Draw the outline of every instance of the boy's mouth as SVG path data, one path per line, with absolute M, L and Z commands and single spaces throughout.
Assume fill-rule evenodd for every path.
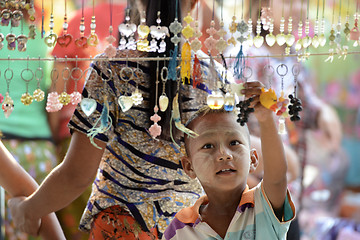
M 228 168 L 229 169 L 223 169 L 215 173 L 218 174 L 227 173 L 236 172 L 236 170 Z

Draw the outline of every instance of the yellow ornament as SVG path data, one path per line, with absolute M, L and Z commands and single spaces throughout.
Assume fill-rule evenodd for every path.
M 25 106 L 26 104 L 26 106 L 31 104 L 33 100 L 33 98 L 29 93 L 25 93 L 24 94 L 23 93 L 21 97 L 21 101 Z
M 64 92 L 62 92 L 59 96 L 58 98 L 60 103 L 64 105 L 68 105 L 70 103 L 71 99 L 70 95 L 68 93 Z
M 264 107 L 269 109 L 273 111 L 275 111 L 277 107 L 277 96 L 274 90 L 270 88 L 270 89 L 266 91 L 263 87 L 261 90 L 262 92 L 260 95 L 260 102 Z

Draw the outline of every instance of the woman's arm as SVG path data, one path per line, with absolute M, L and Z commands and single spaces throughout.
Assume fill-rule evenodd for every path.
M 0 163 L 2 167 L 0 169 L 0 184 L 12 197 L 23 196 L 28 196 L 34 192 L 37 189 L 38 185 L 34 179 L 19 165 L 10 153 L 6 148 L 0 140 Z M 41 221 L 42 222 L 39 233 L 42 238 L 52 240 L 61 239 L 65 239 L 63 232 L 54 212 L 42 218 Z
M 38 226 L 36 223 L 40 218 L 52 212 L 58 211 L 66 206 L 79 196 L 93 180 L 95 176 L 107 143 L 95 140 L 96 144 L 103 149 L 98 149 L 93 146 L 85 134 L 75 131 L 72 136 L 71 142 L 67 153 L 63 162 L 53 169 L 40 186 L 32 195 L 25 199 L 21 198 L 10 199 L 9 204 L 14 221 L 19 229 L 30 234 L 36 235 Z

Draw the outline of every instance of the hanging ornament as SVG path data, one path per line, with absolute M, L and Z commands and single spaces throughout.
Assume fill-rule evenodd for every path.
M 358 27 L 358 23 L 359 17 L 358 8 L 357 11 L 354 15 L 354 20 L 355 18 L 354 22 L 355 20 L 354 26 L 351 30 L 350 35 L 350 40 L 354 40 L 354 42 L 353 46 L 356 47 L 360 45 L 360 32 Z
M 180 70 L 181 78 L 184 85 L 185 83 L 186 78 L 190 84 L 191 68 L 191 47 L 189 41 L 190 38 L 193 37 L 194 33 L 194 29 L 190 26 L 190 23 L 194 21 L 189 12 L 188 14 L 184 19 L 184 21 L 188 24 L 182 29 L 182 33 L 185 38 L 186 42 L 183 44 L 181 52 L 181 59 Z
M 220 109 L 223 107 L 224 103 L 224 97 L 222 93 L 219 89 L 218 83 L 219 85 L 217 73 L 215 69 L 215 64 L 214 60 L 211 55 L 212 54 L 209 54 L 210 58 L 210 64 L 209 68 L 210 72 L 209 71 L 210 76 L 209 77 L 210 81 L 208 82 L 209 86 L 209 90 L 210 89 L 213 91 L 207 97 L 207 105 L 212 109 Z
M 328 61 L 332 62 L 334 57 L 334 50 L 333 45 L 334 47 L 336 37 L 335 36 L 335 26 L 334 22 L 335 12 L 335 8 L 333 8 L 332 23 L 332 25 L 329 38 L 329 55 L 327 59 L 325 59 L 325 62 L 329 62 Z M 335 5 L 335 0 L 334 1 L 334 7 Z
M 298 121 L 301 119 L 299 115 L 299 112 L 302 111 L 302 107 L 301 100 L 297 98 L 297 76 L 298 76 L 300 72 L 300 68 L 299 65 L 294 65 L 292 69 L 292 73 L 294 77 L 294 93 L 289 95 L 290 101 L 290 103 L 288 107 L 289 111 L 290 119 L 292 121 Z
M 210 23 L 210 27 L 207 29 L 206 28 L 206 33 L 209 34 L 209 37 L 205 39 L 204 44 L 206 48 L 207 48 L 210 53 L 217 49 L 216 48 L 217 41 L 214 37 L 214 36 L 217 32 L 216 28 L 215 30 L 214 12 L 214 4 L 215 0 L 213 0 L 213 10 L 212 19 Z
M 140 21 L 140 24 L 137 29 L 139 39 L 137 42 L 137 48 L 139 51 L 143 51 L 148 52 L 149 50 L 149 41 L 147 40 L 147 36 L 148 36 L 150 32 L 150 28 L 146 25 L 146 20 L 145 18 L 146 14 L 144 10 Z
M 218 34 L 219 38 L 216 44 L 216 49 L 221 55 L 224 52 L 228 45 L 227 41 L 224 38 L 224 37 L 227 33 L 225 29 L 224 29 L 223 12 L 223 2 L 221 2 L 221 16 L 220 27 L 218 31 L 217 32 L 217 36 Z
M 129 49 L 134 50 L 136 49 L 136 45 L 134 37 L 134 33 L 135 33 L 137 28 L 135 24 L 134 23 L 130 23 L 130 9 L 128 8 L 127 7 L 126 12 L 125 23 L 120 24 L 118 28 L 120 33 L 121 37 L 119 44 L 119 48 L 120 50 Z
M 290 50 L 291 46 L 295 43 L 295 37 L 292 33 L 293 29 L 293 20 L 291 14 L 288 19 L 288 27 L 287 25 L 288 34 L 286 36 L 286 43 L 287 45 L 285 49 L 285 54 L 288 55 L 290 54 Z M 290 0 L 290 13 L 292 13 L 292 6 L 293 0 Z
M 62 93 L 58 96 L 60 97 L 58 98 L 60 103 L 65 106 L 69 104 L 71 102 L 71 98 L 69 94 L 67 92 L 67 84 L 70 77 L 71 72 L 69 67 L 67 65 L 67 59 L 65 62 L 65 66 L 63 70 L 62 71 L 62 76 L 64 84 L 64 88 Z M 67 58 L 66 55 L 65 58 Z
M 142 103 L 143 99 L 142 95 L 138 88 L 138 83 L 142 81 L 144 81 L 144 75 L 143 71 L 139 68 L 138 61 L 137 62 L 137 67 L 134 72 L 133 75 L 133 79 L 135 82 L 135 86 L 136 84 L 135 90 L 132 94 L 131 97 L 135 106 L 139 105 Z M 131 81 L 131 78 L 130 79 Z
M 273 12 L 272 11 L 273 5 L 273 1 L 271 1 L 269 7 L 262 8 L 261 19 L 263 23 L 263 29 L 265 30 L 269 30 L 269 33 L 265 36 L 265 40 L 268 45 L 268 46 L 272 47 L 275 43 L 276 42 L 276 38 L 273 34 L 274 26 Z
M 32 103 L 33 99 L 33 97 L 29 94 L 28 89 L 29 83 L 33 80 L 34 76 L 34 72 L 30 69 L 28 67 L 28 60 L 27 63 L 27 68 L 22 70 L 21 74 L 20 75 L 23 81 L 25 82 L 26 86 L 26 91 L 21 97 L 21 102 L 25 105 L 29 105 Z M 28 58 L 29 60 L 29 57 Z
M 23 34 L 23 22 L 22 20 L 21 27 L 21 34 L 17 36 L 18 50 L 20 52 L 25 52 L 27 48 L 27 45 L 28 37 Z
M 285 117 L 287 117 L 288 116 L 287 111 L 287 107 L 289 103 L 289 100 L 286 98 L 284 98 L 284 78 L 285 76 L 288 72 L 288 67 L 284 64 L 280 64 L 277 68 L 277 73 L 281 78 L 281 94 L 279 98 L 278 99 L 277 104 L 276 115 L 279 116 L 280 116 L 279 125 L 279 134 L 286 134 L 286 132 L 285 128 L 280 125 L 285 124 Z
M 51 0 L 51 8 L 50 21 L 49 26 L 50 30 L 48 35 L 44 38 L 45 44 L 49 47 L 54 47 L 56 45 L 57 39 L 57 34 L 53 32 L 54 24 L 53 7 L 53 1 L 55 0 Z
M 242 17 L 241 21 L 237 26 L 237 30 L 240 34 L 240 36 L 236 39 L 239 41 L 240 45 L 240 49 L 236 57 L 235 61 L 234 70 L 234 74 L 236 78 L 241 79 L 243 74 L 243 70 L 245 66 L 245 57 L 243 51 L 243 45 L 244 43 L 247 39 L 248 30 L 248 26 L 245 22 L 243 17 L 244 15 L 244 0 L 242 0 Z
M 84 11 L 84 0 L 82 0 L 82 16 L 80 20 L 80 24 L 79 28 L 80 32 L 80 37 L 75 40 L 75 45 L 80 48 L 86 48 L 88 47 L 87 43 L 88 39 L 87 38 L 84 34 L 85 30 L 85 26 Z
M 311 37 L 309 35 L 310 31 L 310 27 L 309 12 L 309 7 L 310 3 L 309 0 L 307 0 L 307 15 L 305 23 L 305 36 L 302 40 L 302 45 L 304 49 L 308 48 L 311 45 L 312 41 Z
M 71 42 L 73 38 L 71 34 L 68 34 L 67 30 L 68 30 L 67 13 L 67 0 L 65 0 L 65 12 L 64 16 L 63 31 L 63 35 L 59 36 L 57 40 L 57 43 L 62 47 L 67 47 Z
M 263 36 L 259 35 L 261 34 L 261 17 L 260 19 L 261 11 L 261 0 L 259 0 L 259 11 L 257 23 L 256 28 L 256 34 L 257 34 L 255 38 L 254 36 L 253 43 L 256 48 L 260 48 L 262 45 L 264 41 L 264 40 Z
M 30 1 L 29 10 L 28 8 L 27 12 L 29 16 L 28 18 L 30 22 L 29 26 L 29 30 L 28 37 L 30 39 L 35 39 L 36 33 L 35 28 L 36 30 L 35 19 L 36 21 L 35 14 L 36 12 L 34 6 L 34 0 L 32 0 Z
M 156 26 L 154 26 L 154 25 L 150 27 L 150 34 L 152 38 L 152 39 L 150 42 L 149 50 L 150 52 L 154 52 L 159 51 L 157 52 L 162 53 L 166 51 L 166 44 L 165 40 L 166 36 L 169 36 L 169 31 L 167 27 L 165 26 L 160 26 L 161 22 L 160 14 L 161 14 L 159 10 L 158 13 L 158 17 L 156 21 L 158 25 Z M 159 41 L 161 39 L 159 46 L 157 45 L 157 41 Z
M 325 18 L 324 14 L 325 8 L 325 1 L 327 0 L 323 0 L 323 4 L 322 17 L 320 30 L 319 41 L 319 45 L 322 47 L 324 47 L 326 43 L 325 30 Z
M 157 61 L 156 76 L 156 83 L 155 98 L 154 115 L 153 114 L 149 119 L 155 123 L 151 125 L 149 129 L 150 135 L 154 138 L 155 138 L 161 135 L 161 127 L 156 123 L 159 122 L 161 119 L 161 117 L 157 114 L 159 109 L 157 101 L 158 96 L 159 72 L 159 56 Z
M 12 51 L 16 49 L 16 35 L 12 33 L 8 33 L 6 36 L 6 41 L 7 39 L 8 44 L 7 46 L 8 50 Z
M 168 70 L 166 66 L 164 65 L 165 66 L 161 69 L 161 73 L 160 75 L 162 82 L 162 93 L 160 97 L 159 98 L 159 103 L 160 111 L 165 112 L 168 107 L 169 101 L 169 100 L 165 92 L 166 88 L 166 84 L 168 77 Z
M 282 16 L 280 22 L 280 30 L 279 28 L 280 33 L 276 35 L 276 41 L 279 46 L 281 46 L 285 44 L 286 42 L 286 37 L 284 33 L 285 27 L 284 9 L 284 0 L 283 1 L 282 12 Z
M 338 23 L 336 27 L 336 31 L 335 38 L 334 42 L 335 42 L 337 47 L 336 49 L 338 53 L 341 54 L 341 47 L 342 49 L 341 45 L 342 41 L 341 32 L 341 0 L 340 0 L 339 9 Z M 342 56 L 340 54 L 339 58 Z
M 56 112 L 60 110 L 63 106 L 59 101 L 59 96 L 57 92 L 55 91 L 49 93 L 47 98 L 46 109 L 47 112 Z M 59 73 L 57 69 L 55 68 L 53 68 L 50 75 L 51 76 L 52 88 L 52 89 L 56 89 L 56 85 L 59 75 Z M 56 65 L 56 58 L 55 61 L 54 65 Z
M 1 26 L 8 26 L 11 20 L 12 13 L 11 13 L 10 9 L 6 9 L 6 8 L 2 10 L 0 15 L 1 17 Z
M 246 100 L 244 95 L 244 99 L 240 101 L 239 102 L 236 106 L 238 109 L 239 107 L 239 112 L 237 122 L 239 122 L 241 126 L 244 126 L 248 120 L 249 115 L 253 112 L 254 112 L 254 108 L 250 107 L 251 103 L 253 100 L 253 98 L 251 97 L 247 99 Z M 243 75 L 244 83 L 247 83 L 248 79 L 252 76 L 252 70 L 249 66 L 245 66 Z
M 113 45 L 113 44 L 116 40 L 116 39 L 113 35 L 112 15 L 113 13 L 113 0 L 110 0 L 110 21 L 109 32 L 109 36 L 106 37 L 106 41 L 108 42 L 108 46 L 106 47 L 104 51 L 105 55 L 109 58 L 112 58 L 116 56 L 116 49 Z M 135 44 L 135 49 L 131 49 L 134 50 L 136 49 L 136 45 Z
M 196 52 L 200 50 L 202 48 L 202 44 L 200 40 L 198 39 L 202 36 L 202 32 L 199 29 L 198 15 L 199 1 L 197 3 L 197 10 L 195 24 L 194 31 L 194 39 L 192 40 L 190 45 L 192 50 L 195 52 L 195 56 L 196 56 Z
M 118 98 L 118 102 L 123 112 L 125 112 L 129 110 L 134 104 L 134 97 L 136 101 L 137 99 L 137 93 L 134 92 L 132 95 L 133 96 L 129 96 L 123 95 Z M 120 73 L 120 79 L 126 83 L 127 85 L 130 80 L 134 79 L 134 70 L 133 72 L 132 68 L 128 67 L 128 63 L 126 60 L 126 66 L 121 68 Z
M 4 101 L 3 101 L 2 105 L 2 109 L 6 118 L 8 118 L 12 112 L 14 108 L 14 102 L 10 96 L 10 83 L 13 77 L 13 71 L 8 65 L 8 67 L 4 72 L 4 77 L 6 81 L 7 86 L 7 90 Z
M 229 32 L 231 33 L 231 37 L 228 40 L 228 45 L 231 45 L 236 46 L 236 41 L 234 37 L 234 33 L 235 34 L 237 30 L 236 13 L 236 0 L 235 0 L 234 9 L 234 14 L 232 18 L 232 21 L 229 27 Z
M 177 63 L 178 47 L 178 43 L 179 45 L 181 39 L 178 35 L 181 31 L 182 30 L 182 26 L 180 22 L 178 20 L 178 0 L 176 0 L 175 13 L 175 17 L 174 21 L 170 24 L 169 28 L 170 32 L 174 34 L 174 36 L 169 40 L 175 45 L 174 50 L 170 50 L 170 59 L 168 67 L 169 73 L 169 78 L 175 81 L 177 80 L 176 71 Z
M 301 15 L 298 25 L 298 39 L 295 44 L 295 51 L 300 51 L 303 45 L 302 43 L 303 27 L 303 1 L 305 0 L 301 0 L 301 12 L 300 16 Z
M 109 130 L 112 125 L 112 120 L 109 114 L 109 109 L 110 107 L 108 101 L 108 96 L 104 94 L 103 96 L 103 100 L 102 111 L 100 116 L 98 120 L 97 120 L 92 128 L 88 130 L 87 136 L 88 136 L 92 145 L 99 149 L 101 149 L 94 141 L 94 137 L 98 135 L 99 134 L 104 133 Z
M 253 38 L 252 34 L 253 30 L 252 23 L 252 1 L 248 1 L 250 2 L 249 5 L 250 6 L 249 11 L 248 28 L 248 32 L 247 43 L 249 47 L 253 46 Z
M 90 25 L 90 35 L 87 39 L 87 43 L 88 45 L 93 47 L 97 46 L 98 42 L 98 37 L 95 31 L 96 30 L 96 26 L 95 9 L 95 0 L 93 0 L 93 4 L 92 9 L 93 7 L 93 12 Z
M 36 69 L 35 74 L 34 74 L 37 81 L 37 88 L 33 93 L 33 97 L 35 101 L 40 102 L 44 100 L 45 92 L 41 90 L 40 85 L 40 83 L 42 79 L 44 74 L 43 70 L 40 65 L 40 56 L 39 59 L 39 67 Z
M 80 94 L 77 90 L 77 87 L 78 81 L 82 78 L 83 72 L 78 66 L 77 57 L 76 55 L 76 66 L 71 70 L 70 75 L 71 79 L 74 81 L 74 90 L 70 95 L 71 100 L 70 101 L 72 105 L 76 105 L 82 101 L 82 99 L 81 92 Z
M 3 42 L 5 39 L 5 35 L 4 37 L 3 33 L 0 32 L 0 51 L 2 49 L 4 45 Z
M 314 30 L 314 36 L 312 40 L 312 46 L 315 48 L 317 48 L 319 45 L 320 44 L 319 39 L 319 20 L 318 16 L 319 10 L 319 1 L 321 0 L 318 0 L 317 3 L 317 10 L 315 23 Z

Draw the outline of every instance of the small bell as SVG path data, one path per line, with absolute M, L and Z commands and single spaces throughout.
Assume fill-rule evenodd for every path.
M 278 134 L 285 135 L 283 134 L 287 134 L 285 123 L 285 119 L 284 117 L 280 117 L 279 120 L 279 125 Z

